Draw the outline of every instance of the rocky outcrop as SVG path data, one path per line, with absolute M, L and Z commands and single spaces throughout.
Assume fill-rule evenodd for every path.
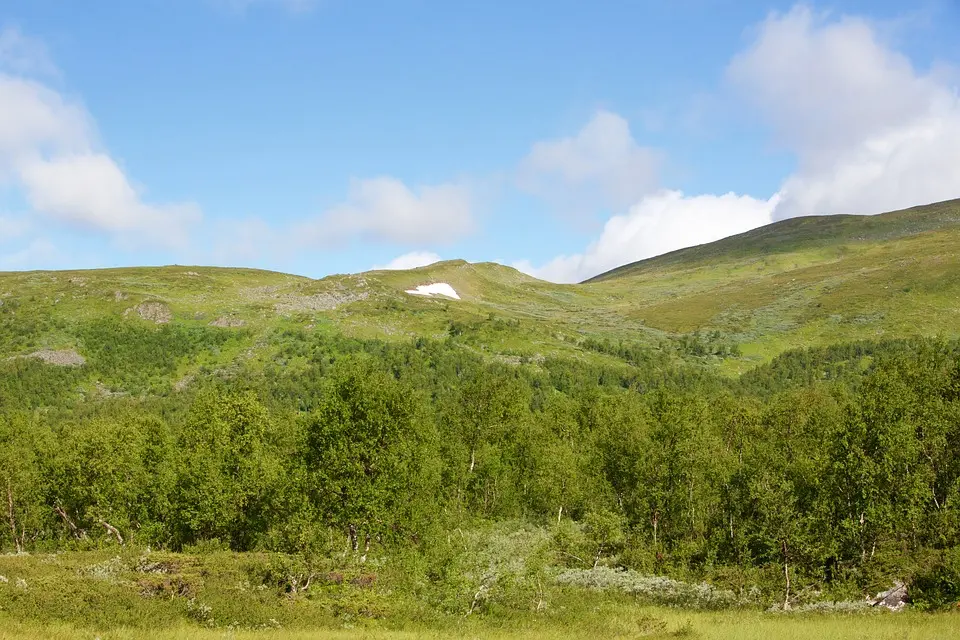
M 870 604 L 874 607 L 884 607 L 892 611 L 900 611 L 906 604 L 908 600 L 908 591 L 907 586 L 897 581 L 890 589 L 879 593 L 870 600 Z
M 45 349 L 30 354 L 25 357 L 35 358 L 39 359 L 48 364 L 69 367 L 83 366 L 86 362 L 84 357 L 72 349 L 54 350 Z
M 242 319 L 226 316 L 222 316 L 211 322 L 209 326 L 224 328 L 239 328 L 245 326 L 245 321 Z
M 367 299 L 370 294 L 366 291 L 351 292 L 347 291 L 332 291 L 300 296 L 289 296 L 282 302 L 275 304 L 275 309 L 281 313 L 315 311 L 329 311 L 346 304 Z
M 157 324 L 162 324 L 169 323 L 172 319 L 172 313 L 167 305 L 163 303 L 155 301 L 147 301 L 138 305 L 133 309 L 142 319 L 151 321 Z

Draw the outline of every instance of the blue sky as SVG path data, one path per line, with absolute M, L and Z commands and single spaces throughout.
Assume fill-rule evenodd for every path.
M 118 1 L 5 0 L 0 15 L 0 269 L 71 268 L 174 263 L 264 267 L 317 277 L 387 265 L 412 266 L 442 257 L 502 261 L 549 280 L 576 281 L 628 261 L 707 241 L 797 214 L 870 213 L 960 196 L 959 2 L 930 1 L 905 10 L 902 2 L 840 2 L 828 4 L 707 0 L 471 3 L 418 0 L 160 0 Z

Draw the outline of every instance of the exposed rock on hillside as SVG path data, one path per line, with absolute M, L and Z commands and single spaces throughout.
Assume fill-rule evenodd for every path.
M 158 324 L 162 324 L 169 323 L 172 319 L 172 313 L 167 305 L 156 301 L 148 301 L 137 305 L 134 309 L 142 319 L 154 322 Z
M 245 326 L 245 320 L 228 316 L 222 316 L 211 322 L 210 321 L 210 326 L 225 328 L 237 328 Z
M 84 357 L 72 349 L 56 350 L 51 350 L 45 349 L 30 354 L 25 357 L 35 358 L 39 359 L 48 364 L 71 367 L 84 365 L 86 361 Z
M 187 389 L 196 377 L 192 374 L 187 374 L 173 384 L 173 390 L 177 392 L 181 392 Z
M 119 397 L 128 395 L 128 393 L 124 391 L 115 391 L 110 388 L 99 381 L 97 381 L 94 386 L 96 391 L 99 396 L 104 397 Z
M 276 304 L 275 309 L 279 312 L 326 311 L 335 309 L 339 306 L 369 298 L 369 292 L 365 291 L 356 292 L 346 291 L 334 291 L 332 292 L 323 292 L 306 296 L 289 296 L 282 302 Z

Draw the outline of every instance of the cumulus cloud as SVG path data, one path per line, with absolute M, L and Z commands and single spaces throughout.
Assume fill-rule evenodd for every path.
M 871 214 L 960 196 L 960 163 L 956 162 L 960 141 L 960 105 L 956 86 L 951 86 L 944 74 L 918 72 L 908 58 L 884 43 L 869 20 L 848 16 L 832 19 L 800 5 L 786 14 L 773 14 L 758 27 L 755 41 L 731 61 L 727 71 L 728 79 L 770 124 L 779 143 L 796 153 L 799 169 L 784 182 L 774 218 L 781 219 L 802 215 L 845 213 Z
M 385 265 L 374 266 L 373 270 L 407 270 L 429 265 L 441 261 L 442 258 L 436 253 L 425 251 L 414 251 L 402 255 L 395 258 Z
M 27 74 L 50 65 L 46 57 L 30 64 L 39 49 L 14 29 L 8 28 L 0 32 L 0 177 L 22 191 L 34 213 L 54 221 L 106 234 L 127 244 L 181 247 L 186 243 L 188 229 L 201 218 L 199 210 L 195 204 L 154 204 L 145 202 L 118 163 L 101 149 L 92 119 L 83 107 Z
M 32 153 L 49 154 L 63 152 L 73 152 L 89 148 L 94 137 L 93 128 L 86 112 L 78 105 L 69 103 L 58 93 L 33 80 L 9 75 L 0 71 L 0 172 L 7 173 L 15 169 L 20 160 Z
M 401 181 L 392 177 L 352 180 L 345 201 L 318 215 L 277 224 L 261 218 L 213 220 L 207 229 L 203 250 L 193 252 L 191 259 L 198 261 L 213 259 L 219 263 L 249 262 L 263 259 L 282 264 L 295 256 L 318 249 L 345 249 L 357 240 L 395 245 L 439 246 L 448 244 L 473 230 L 475 225 L 471 212 L 473 193 L 468 187 L 455 184 L 443 184 L 410 189 Z M 426 250 L 418 250 L 400 256 L 386 265 L 375 266 L 374 269 L 408 269 L 433 263 L 441 259 L 437 254 Z
M 778 143 L 796 155 L 798 168 L 784 180 L 778 193 L 769 200 L 731 194 L 684 197 L 676 191 L 644 197 L 625 214 L 609 219 L 600 237 L 581 254 L 561 256 L 539 267 L 523 261 L 515 266 L 536 276 L 562 282 L 579 281 L 624 263 L 738 233 L 769 222 L 797 216 L 845 213 L 872 214 L 960 196 L 960 97 L 947 72 L 919 72 L 906 56 L 884 43 L 869 20 L 850 16 L 832 17 L 799 5 L 786 14 L 773 14 L 754 30 L 751 44 L 732 59 L 726 71 L 727 80 L 768 123 Z
M 769 223 L 778 197 L 762 200 L 738 194 L 685 196 L 680 191 L 663 191 L 643 199 L 625 214 L 612 217 L 607 221 L 601 234 L 583 253 L 558 257 L 539 267 L 527 262 L 514 263 L 516 268 L 536 277 L 555 282 L 578 282 L 621 265 L 678 249 L 713 241 Z
M 657 187 L 660 156 L 656 150 L 638 145 L 632 135 L 627 120 L 618 114 L 600 110 L 575 136 L 552 140 L 537 142 L 521 163 L 517 175 L 517 184 L 524 191 L 544 198 L 570 213 L 594 212 L 600 207 L 622 210 Z
M 367 240 L 419 245 L 438 245 L 447 244 L 465 236 L 475 228 L 471 204 L 471 193 L 468 187 L 456 184 L 445 184 L 421 187 L 415 191 L 394 177 L 380 177 L 369 179 L 355 179 L 351 181 L 346 202 L 332 208 L 317 218 L 297 226 L 294 235 L 298 242 L 305 245 L 329 245 L 358 237 Z
M 159 234 L 167 243 L 186 245 L 185 229 L 199 218 L 199 211 L 192 205 L 155 206 L 142 203 L 138 195 L 116 163 L 108 155 L 97 153 L 74 154 L 45 159 L 36 157 L 21 161 L 19 169 L 20 180 L 33 209 L 77 226 L 118 234 L 131 233 L 144 233 L 152 237 Z

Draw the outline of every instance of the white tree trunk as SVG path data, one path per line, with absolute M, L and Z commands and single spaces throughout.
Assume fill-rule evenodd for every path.
M 23 550 L 21 540 L 18 536 L 15 516 L 14 511 L 14 504 L 11 482 L 8 479 L 7 486 L 8 517 L 14 544 L 15 542 L 16 551 L 19 555 Z

